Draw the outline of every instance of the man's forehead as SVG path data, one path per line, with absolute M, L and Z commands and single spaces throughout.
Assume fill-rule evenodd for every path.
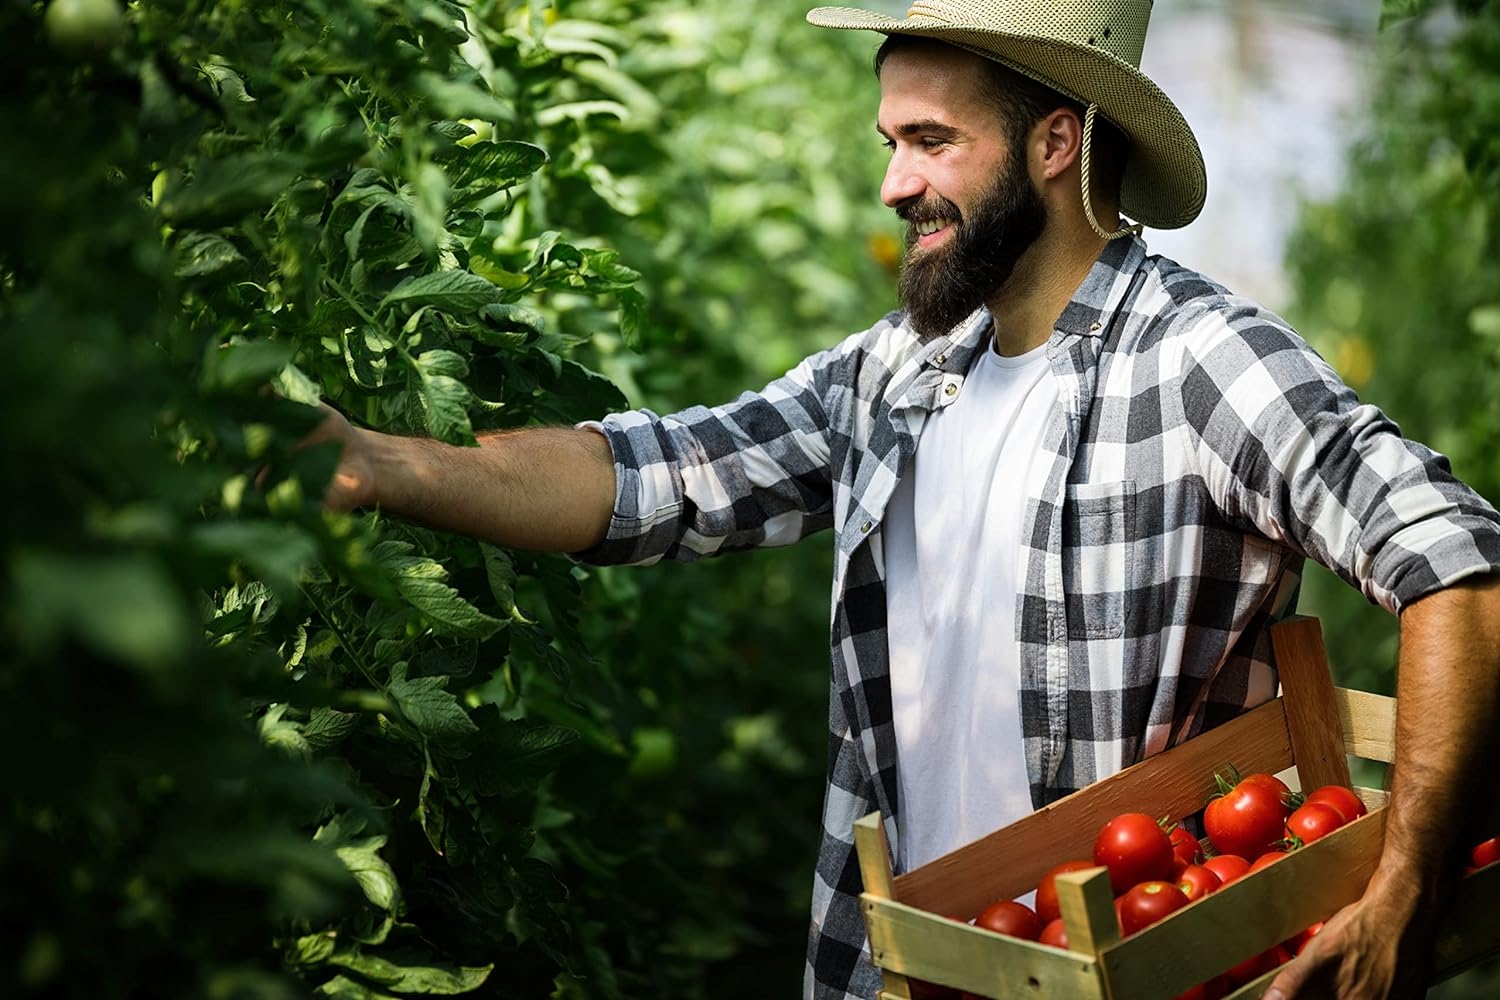
M 929 120 L 956 124 L 962 119 L 985 110 L 984 102 L 980 99 L 982 81 L 989 70 L 983 57 L 939 42 L 928 45 L 894 50 L 883 62 L 880 72 L 881 101 L 879 119 L 882 127 L 894 129 L 912 121 Z

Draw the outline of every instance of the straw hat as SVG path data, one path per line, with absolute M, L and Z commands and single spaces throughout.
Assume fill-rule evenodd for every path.
M 1131 147 L 1122 182 L 1121 207 L 1127 215 L 1154 229 L 1181 228 L 1197 217 L 1206 197 L 1207 175 L 1198 143 L 1184 118 L 1172 101 L 1138 69 L 1152 6 L 1151 0 L 916 0 L 903 21 L 880 13 L 844 7 L 821 7 L 808 12 L 807 20 L 817 26 L 926 37 L 950 43 L 1001 63 L 1049 86 L 1089 108 L 1083 153 L 1086 168 L 1094 108 L 1128 137 Z M 1092 221 L 1090 199 L 1083 199 Z

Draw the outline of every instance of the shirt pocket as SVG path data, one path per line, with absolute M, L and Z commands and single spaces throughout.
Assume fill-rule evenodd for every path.
M 1069 638 L 1075 639 L 1114 639 L 1124 635 L 1125 613 L 1134 580 L 1136 491 L 1134 481 L 1069 485 L 1066 489 L 1063 516 L 1063 566 Z

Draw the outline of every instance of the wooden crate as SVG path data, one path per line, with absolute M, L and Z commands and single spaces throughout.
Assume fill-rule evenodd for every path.
M 1359 898 L 1374 870 L 1383 838 L 1385 793 L 1358 788 L 1371 813 L 1251 876 L 1245 877 L 1121 941 L 1106 871 L 1097 869 L 1061 876 L 1056 883 L 1070 950 L 1013 939 L 949 919 L 943 913 L 971 918 L 993 900 L 1023 896 L 1056 862 L 1089 855 L 1103 822 L 1122 811 L 1181 819 L 1197 812 L 1215 791 L 1214 772 L 1230 763 L 1242 773 L 1279 773 L 1294 767 L 1302 788 L 1350 783 L 1348 755 L 1389 763 L 1393 756 L 1395 699 L 1333 687 L 1317 620 L 1299 617 L 1272 629 L 1283 696 L 1232 721 L 1079 792 L 907 874 L 892 875 L 888 845 L 877 813 L 859 820 L 855 834 L 865 889 L 862 904 L 874 962 L 883 972 L 882 1000 L 910 1000 L 908 977 L 938 983 L 997 1000 L 1167 1000 L 1291 936 Z M 1498 863 L 1465 878 L 1439 931 L 1433 963 L 1435 982 L 1500 951 L 1500 868 Z M 1232 994 L 1235 1000 L 1260 996 L 1274 972 Z

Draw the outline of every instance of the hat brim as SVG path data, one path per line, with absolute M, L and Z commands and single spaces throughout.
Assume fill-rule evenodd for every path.
M 1123 132 L 1132 144 L 1121 186 L 1121 209 L 1128 217 L 1156 229 L 1181 228 L 1197 217 L 1207 196 L 1206 170 L 1198 142 L 1180 111 L 1164 92 L 1139 70 L 1104 50 L 1061 40 L 1005 31 L 981 25 L 937 24 L 930 21 L 899 20 L 880 13 L 845 7 L 819 7 L 807 13 L 807 21 L 819 27 L 919 36 L 943 41 L 995 60 L 1084 104 L 1095 103 L 1102 115 Z

